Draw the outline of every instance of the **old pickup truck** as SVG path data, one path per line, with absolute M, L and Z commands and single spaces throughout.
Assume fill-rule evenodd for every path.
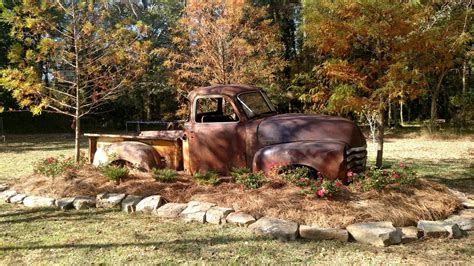
M 322 115 L 288 114 L 278 114 L 264 91 L 254 86 L 236 85 L 220 85 L 195 89 L 189 95 L 190 115 L 182 130 L 146 131 L 133 135 L 85 134 L 89 139 L 89 158 L 94 165 L 108 164 L 114 161 L 123 161 L 145 170 L 156 168 L 171 168 L 177 170 L 183 170 L 190 174 L 200 171 L 212 170 L 227 174 L 234 168 L 246 167 L 256 171 L 268 172 L 276 166 L 292 165 L 296 167 L 306 166 L 328 178 L 340 178 L 345 180 L 348 171 L 359 172 L 365 168 L 367 154 L 365 138 L 358 127 L 351 121 L 338 117 Z

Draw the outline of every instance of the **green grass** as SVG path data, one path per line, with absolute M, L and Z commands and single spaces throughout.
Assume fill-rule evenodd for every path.
M 42 135 L 12 135 L 6 137 L 6 142 L 0 142 L 0 182 L 9 182 L 21 176 L 28 175 L 33 172 L 33 164 L 39 160 L 48 157 L 56 157 L 62 154 L 69 156 L 74 155 L 74 140 L 71 135 L 65 134 L 46 134 Z M 85 139 L 81 141 L 81 146 L 85 152 L 86 144 Z
M 332 241 L 298 241 L 285 243 L 255 236 L 246 229 L 227 225 L 222 226 L 163 220 L 147 215 L 132 215 L 104 210 L 92 210 L 64 212 L 53 210 L 43 210 L 27 209 L 20 206 L 0 203 L 0 265 L 32 264 L 120 264 L 193 263 L 212 262 L 217 264 L 242 263 L 273 263 L 342 264 L 353 263 L 362 264 L 425 263 L 469 263 L 473 259 L 474 234 L 458 240 L 438 239 L 423 240 L 410 244 L 393 246 L 386 248 L 377 248 L 356 243 L 343 243 Z M 395 163 L 402 159 L 417 169 L 421 175 L 463 191 L 472 193 L 473 161 L 469 152 L 471 142 L 452 142 L 452 147 L 446 147 L 451 143 L 427 142 L 413 148 L 413 143 L 402 139 L 387 139 L 385 156 L 387 165 Z M 59 135 L 39 135 L 37 136 L 8 136 L 6 144 L 0 143 L 0 182 L 13 182 L 15 177 L 32 173 L 32 162 L 45 157 L 63 154 L 72 155 L 73 139 L 64 139 Z M 455 155 L 450 155 L 449 151 L 461 146 L 465 151 Z M 371 163 L 374 158 L 371 147 L 369 148 Z M 438 150 L 444 147 L 436 159 L 434 152 Z M 426 148 L 426 153 L 421 152 Z
M 286 243 L 255 236 L 246 229 L 228 225 L 223 226 L 164 220 L 148 215 L 133 215 L 105 210 L 90 210 L 65 212 L 50 210 L 27 209 L 1 203 L 0 208 L 0 264 L 4 265 L 29 264 L 33 262 L 37 264 L 122 264 L 126 263 L 141 264 L 170 263 L 195 263 L 210 262 L 222 264 L 235 263 L 283 263 L 333 264 L 360 263 L 369 264 L 437 262 L 468 262 L 472 257 L 472 249 L 468 246 L 474 240 L 472 236 L 458 240 L 434 239 L 419 242 L 415 244 L 394 246 L 382 249 L 356 243 L 342 243 L 334 241 L 298 241 Z

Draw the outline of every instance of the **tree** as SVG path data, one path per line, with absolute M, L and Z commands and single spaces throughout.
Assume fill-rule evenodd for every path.
M 286 64 L 281 55 L 283 46 L 278 38 L 276 25 L 269 19 L 265 8 L 253 6 L 243 1 L 211 0 L 213 1 L 190 1 L 186 7 L 183 15 L 177 23 L 173 40 L 174 48 L 165 50 L 169 55 L 166 65 L 171 69 L 171 82 L 182 96 L 194 87 L 218 84 L 230 84 L 235 83 L 252 84 L 270 87 L 274 86 L 280 72 Z
M 139 21 L 135 22 L 132 18 L 126 18 L 118 23 L 113 23 L 107 1 L 94 3 L 90 2 L 62 1 L 41 2 L 25 0 L 21 4 L 11 9 L 4 17 L 11 27 L 10 35 L 16 39 L 17 44 L 10 52 L 11 67 L 1 71 L 0 84 L 9 89 L 22 107 L 28 107 L 35 115 L 46 109 L 73 117 L 75 132 L 75 160 L 79 162 L 80 152 L 79 139 L 81 131 L 80 123 L 82 117 L 96 112 L 98 108 L 116 97 L 123 90 L 131 87 L 131 83 L 142 75 L 149 59 L 151 45 L 149 41 L 144 41 L 148 31 L 147 27 Z
M 401 95 L 414 95 L 418 88 L 424 85 L 417 70 L 405 55 L 414 49 L 408 45 L 413 33 L 417 28 L 418 16 L 421 12 L 419 6 L 401 1 L 349 0 L 303 1 L 305 45 L 316 53 L 322 62 L 314 69 L 328 81 L 323 84 L 318 84 L 310 90 L 307 99 L 317 103 L 323 101 L 327 109 L 334 112 L 356 112 L 367 117 L 370 123 L 375 123 L 377 131 L 377 152 L 376 167 L 382 167 L 385 117 L 385 110 L 389 100 Z

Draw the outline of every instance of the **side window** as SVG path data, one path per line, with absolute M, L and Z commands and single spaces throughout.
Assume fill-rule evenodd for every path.
M 210 97 L 199 97 L 196 101 L 195 108 L 195 123 L 205 123 L 228 122 L 234 122 L 238 121 L 238 118 L 231 103 L 224 97 L 220 96 L 214 96 Z

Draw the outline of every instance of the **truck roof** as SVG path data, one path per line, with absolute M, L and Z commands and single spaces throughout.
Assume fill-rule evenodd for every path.
M 225 95 L 231 97 L 233 97 L 240 93 L 258 90 L 257 86 L 249 85 L 229 84 L 231 85 L 217 85 L 205 87 L 202 87 L 195 89 L 189 93 L 188 97 L 189 99 L 193 99 L 196 95 L 201 95 L 220 94 Z

